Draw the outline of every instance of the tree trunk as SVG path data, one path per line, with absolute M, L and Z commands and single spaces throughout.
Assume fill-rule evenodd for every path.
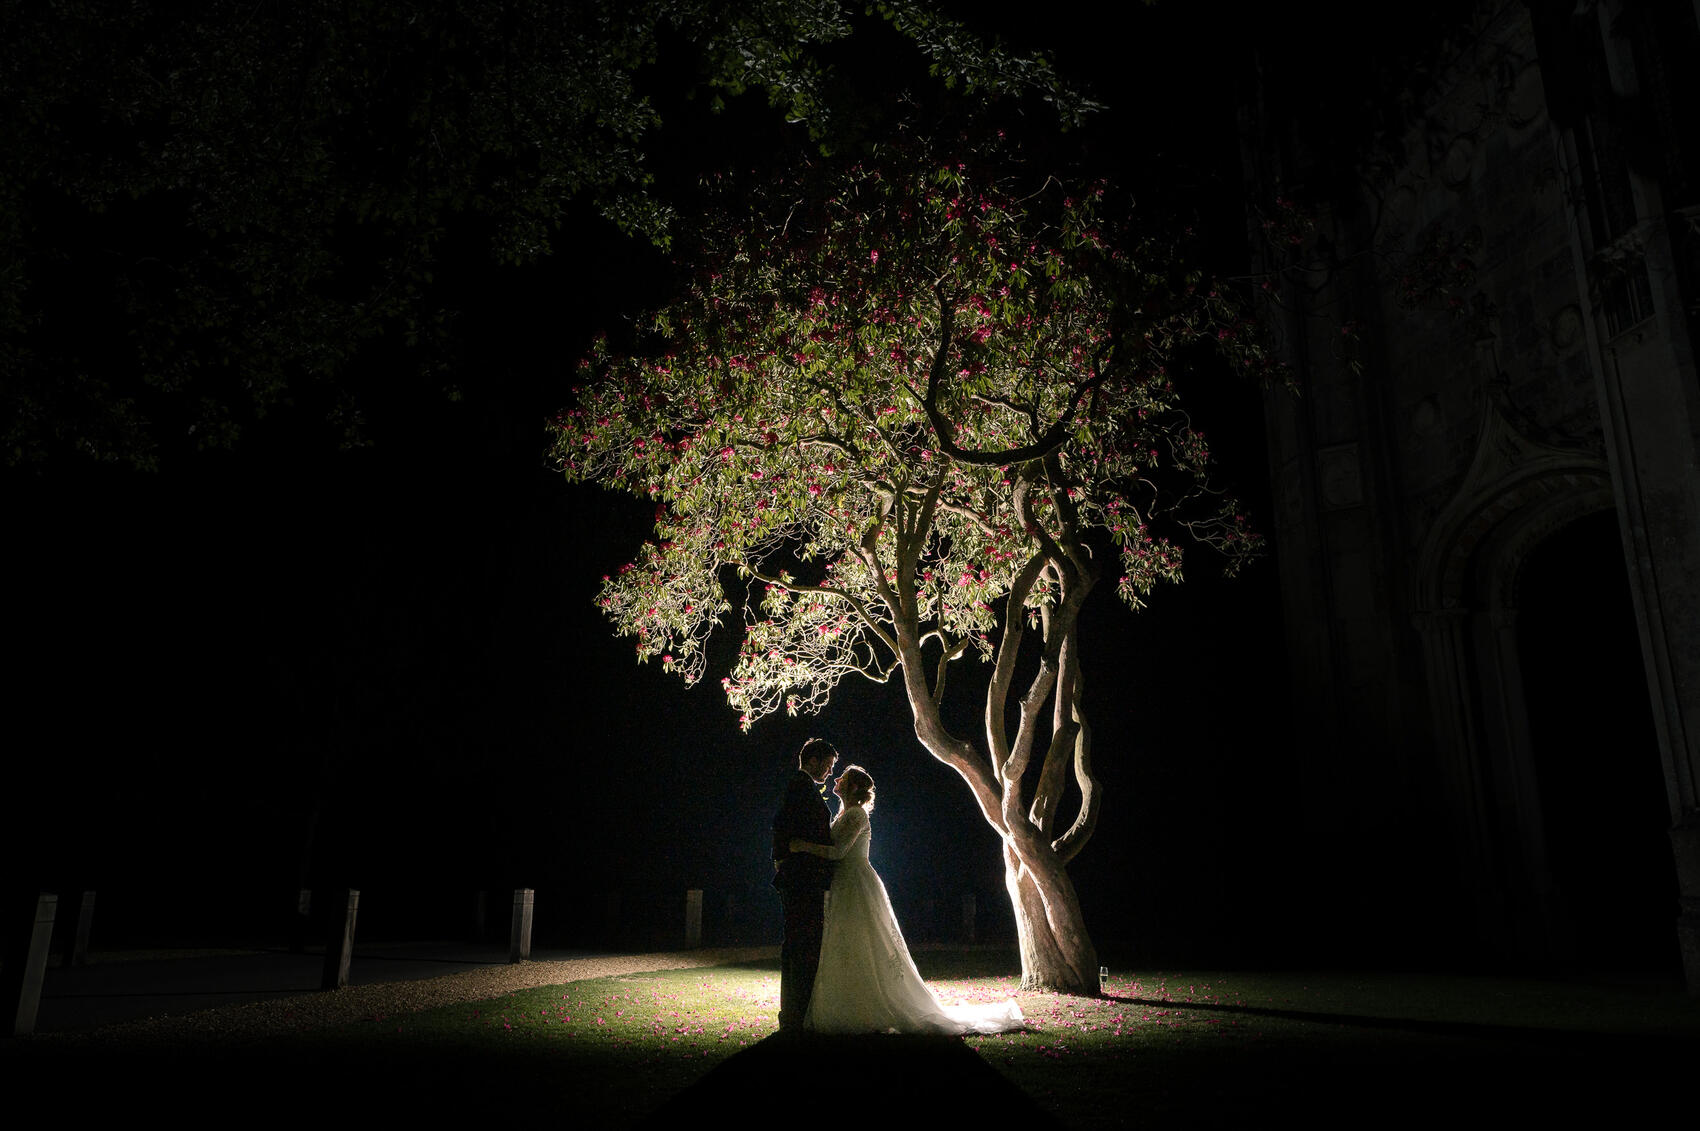
M 923 663 L 911 579 L 924 533 L 900 540 L 895 594 L 881 582 L 881 593 L 893 615 L 897 651 L 918 740 L 936 759 L 957 771 L 972 790 L 985 820 L 1003 836 L 1006 882 L 1016 922 L 1023 974 L 1022 987 L 1095 997 L 1100 991 L 1096 950 L 1086 930 L 1076 893 L 1047 827 L 1055 809 L 1054 799 L 1045 802 L 1045 821 L 1030 821 L 1020 788 L 1044 703 L 1055 693 L 1058 669 L 1068 669 L 1058 712 L 1069 737 L 1047 744 L 1046 763 L 1053 783 L 1063 772 L 1049 763 L 1070 760 L 1078 727 L 1078 658 L 1072 648 L 1065 657 L 1061 642 L 1070 636 L 1090 582 L 1065 595 L 1060 614 L 1046 613 L 1047 640 L 1056 639 L 1023 699 L 1021 732 L 1011 745 L 1000 728 L 1021 637 L 1024 600 L 1045 559 L 1036 557 L 1025 567 L 1011 591 L 1005 632 L 986 702 L 987 751 L 982 753 L 950 734 L 940 715 L 937 688 L 928 684 Z M 1096 812 L 1089 792 L 1082 805 L 1081 830 L 1071 837 L 1075 851 L 1090 835 Z M 1081 768 L 1083 789 L 1092 784 L 1088 769 Z M 863 540 L 871 563 L 874 559 L 870 536 Z
M 1096 996 L 1100 991 L 1096 950 L 1086 930 L 1074 888 L 1064 867 L 1058 861 L 1047 867 L 1044 862 L 1024 863 L 1012 844 L 1006 840 L 1004 850 L 1006 885 L 1015 915 L 1022 967 L 1022 989 Z

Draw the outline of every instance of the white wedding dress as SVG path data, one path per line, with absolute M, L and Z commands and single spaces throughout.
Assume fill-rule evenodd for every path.
M 988 1004 L 942 1005 L 920 977 L 895 918 L 885 887 L 868 859 L 872 824 L 863 806 L 846 805 L 832 823 L 833 859 L 837 860 L 824 925 L 819 966 L 803 1028 L 822 1033 L 993 1033 L 1021 1029 L 1025 1021 L 1014 1000 Z

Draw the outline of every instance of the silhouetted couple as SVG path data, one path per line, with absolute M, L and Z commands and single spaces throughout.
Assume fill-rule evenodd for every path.
M 830 815 L 823 789 L 839 758 L 837 751 L 822 739 L 810 739 L 803 747 L 773 823 L 774 886 L 780 891 L 784 914 L 779 1025 L 782 1033 L 987 1033 L 1020 1029 L 1025 1022 L 1014 1000 L 988 1005 L 942 1006 L 919 976 L 894 915 L 884 886 L 868 859 L 875 783 L 864 768 L 851 764 L 834 782 L 832 792 L 841 802 L 836 818 Z

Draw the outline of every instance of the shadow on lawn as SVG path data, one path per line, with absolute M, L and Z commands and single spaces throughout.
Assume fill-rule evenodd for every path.
M 710 1113 L 737 1112 L 764 1114 L 829 1110 L 821 1105 L 847 1100 L 856 1104 L 872 1124 L 888 1118 L 901 1127 L 935 1122 L 940 1126 L 1015 1126 L 1027 1131 L 1060 1131 L 1063 1125 L 959 1038 L 948 1036 L 884 1035 L 782 1037 L 776 1034 L 726 1059 L 695 1084 L 674 1096 L 644 1122 L 643 1127 L 680 1126 L 680 1121 Z
M 1101 999 L 1154 1009 L 1253 1019 L 1263 1018 L 1371 1030 L 1386 1030 L 1437 1037 L 1521 1042 L 1530 1045 L 1578 1051 L 1596 1048 L 1631 1054 L 1639 1048 L 1662 1051 L 1670 1047 L 1674 1036 L 1660 1033 L 1620 1033 L 1579 1028 L 1529 1024 L 1519 1025 L 1481 1021 L 1437 1020 L 1368 1013 L 1353 1013 L 1190 1001 L 1107 994 Z M 1686 1039 L 1691 1046 L 1696 1042 L 1692 1035 L 1680 1035 L 1673 1039 Z

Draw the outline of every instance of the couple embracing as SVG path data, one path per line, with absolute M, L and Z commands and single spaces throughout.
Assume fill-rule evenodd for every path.
M 1020 1029 L 1025 1022 L 1014 1000 L 988 1005 L 942 1005 L 920 978 L 894 916 L 884 885 L 868 860 L 875 783 L 865 769 L 851 764 L 834 782 L 832 791 L 840 800 L 837 816 L 831 816 L 822 789 L 839 761 L 837 751 L 822 739 L 810 739 L 803 747 L 773 823 L 774 886 L 780 891 L 785 917 L 779 1021 L 781 1033 L 989 1033 Z

